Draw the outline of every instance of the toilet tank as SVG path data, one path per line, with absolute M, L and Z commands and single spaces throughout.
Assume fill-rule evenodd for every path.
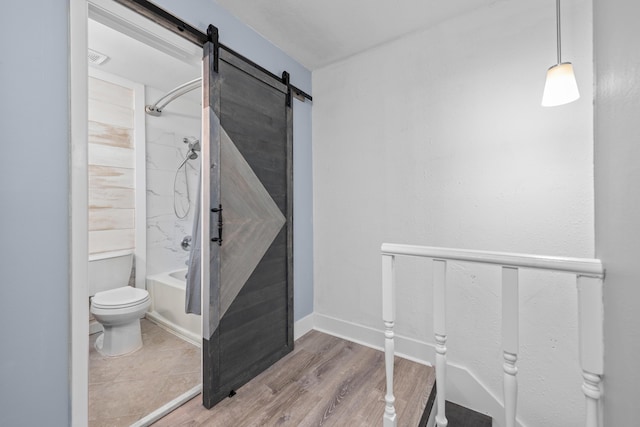
M 92 296 L 97 292 L 104 291 L 121 287 L 128 285 L 132 269 L 133 255 L 133 251 L 119 251 L 115 252 L 108 252 L 89 255 L 88 270 L 88 285 L 89 295 Z

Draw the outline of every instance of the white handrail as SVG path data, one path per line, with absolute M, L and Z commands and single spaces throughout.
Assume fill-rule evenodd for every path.
M 502 313 L 505 422 L 508 427 L 516 426 L 517 390 L 517 366 L 519 331 L 519 312 L 518 277 L 520 268 L 540 269 L 576 275 L 580 356 L 583 378 L 582 388 L 586 399 L 585 426 L 590 427 L 600 427 L 600 408 L 601 390 L 600 385 L 603 372 L 603 287 L 604 271 L 601 260 L 457 249 L 384 243 L 381 248 L 382 262 L 383 319 L 385 326 L 385 357 L 387 384 L 385 413 L 383 417 L 384 427 L 396 427 L 398 418 L 394 406 L 393 375 L 395 308 L 395 282 L 394 265 L 396 256 L 415 256 L 433 259 L 434 313 L 434 331 L 436 346 L 436 373 L 438 385 L 436 423 L 437 427 L 445 427 L 448 423 L 445 412 L 447 336 L 446 329 L 446 265 L 448 261 L 456 261 L 492 264 L 502 267 Z
M 393 255 L 416 256 L 437 259 L 493 264 L 509 267 L 539 269 L 564 272 L 593 277 L 604 277 L 604 271 L 601 261 L 596 259 L 590 259 L 536 255 L 460 249 L 399 244 L 383 243 L 381 247 L 382 254 Z

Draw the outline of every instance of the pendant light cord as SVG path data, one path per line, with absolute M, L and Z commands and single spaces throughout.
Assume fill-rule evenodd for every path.
M 560 7 L 560 0 L 556 0 L 556 8 L 557 30 L 557 63 L 561 65 L 561 40 Z

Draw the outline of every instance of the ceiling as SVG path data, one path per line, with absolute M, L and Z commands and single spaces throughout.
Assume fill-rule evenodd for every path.
M 458 15 L 505 0 L 316 0 L 215 0 L 221 5 L 310 70 L 316 69 L 416 31 L 430 27 Z M 89 47 L 110 57 L 99 69 L 166 91 L 200 75 L 201 49 L 168 31 L 159 28 L 135 13 L 107 0 L 93 0 L 88 29 Z M 189 96 L 195 99 L 199 96 L 195 92 Z
M 89 66 L 162 91 L 168 91 L 201 75 L 202 48 L 163 28 L 140 15 L 110 0 L 93 0 L 89 5 L 88 36 L 88 47 L 110 58 L 102 64 Z M 193 91 L 184 96 L 198 104 L 201 100 L 200 91 Z M 156 99 L 146 99 L 153 103 Z
M 169 90 L 177 86 L 200 76 L 199 56 L 196 63 L 190 63 L 176 58 L 131 37 L 93 20 L 88 20 L 88 47 L 103 54 L 107 55 L 109 59 L 97 68 L 133 81 L 163 90 Z
M 503 0 L 284 0 L 215 0 L 222 6 L 310 70 L 316 69 L 410 33 L 433 26 L 448 19 Z

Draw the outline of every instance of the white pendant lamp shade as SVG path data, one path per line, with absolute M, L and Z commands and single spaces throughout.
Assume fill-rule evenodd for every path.
M 548 69 L 546 79 L 542 101 L 542 106 L 548 107 L 566 104 L 575 101 L 580 97 L 572 65 L 570 62 L 562 62 L 561 57 L 561 26 L 560 13 L 561 11 L 560 0 L 556 0 L 556 15 L 557 37 L 557 64 Z
M 548 69 L 545 84 L 542 101 L 542 106 L 548 107 L 566 104 L 576 100 L 580 97 L 572 65 L 569 61 L 552 66 Z

